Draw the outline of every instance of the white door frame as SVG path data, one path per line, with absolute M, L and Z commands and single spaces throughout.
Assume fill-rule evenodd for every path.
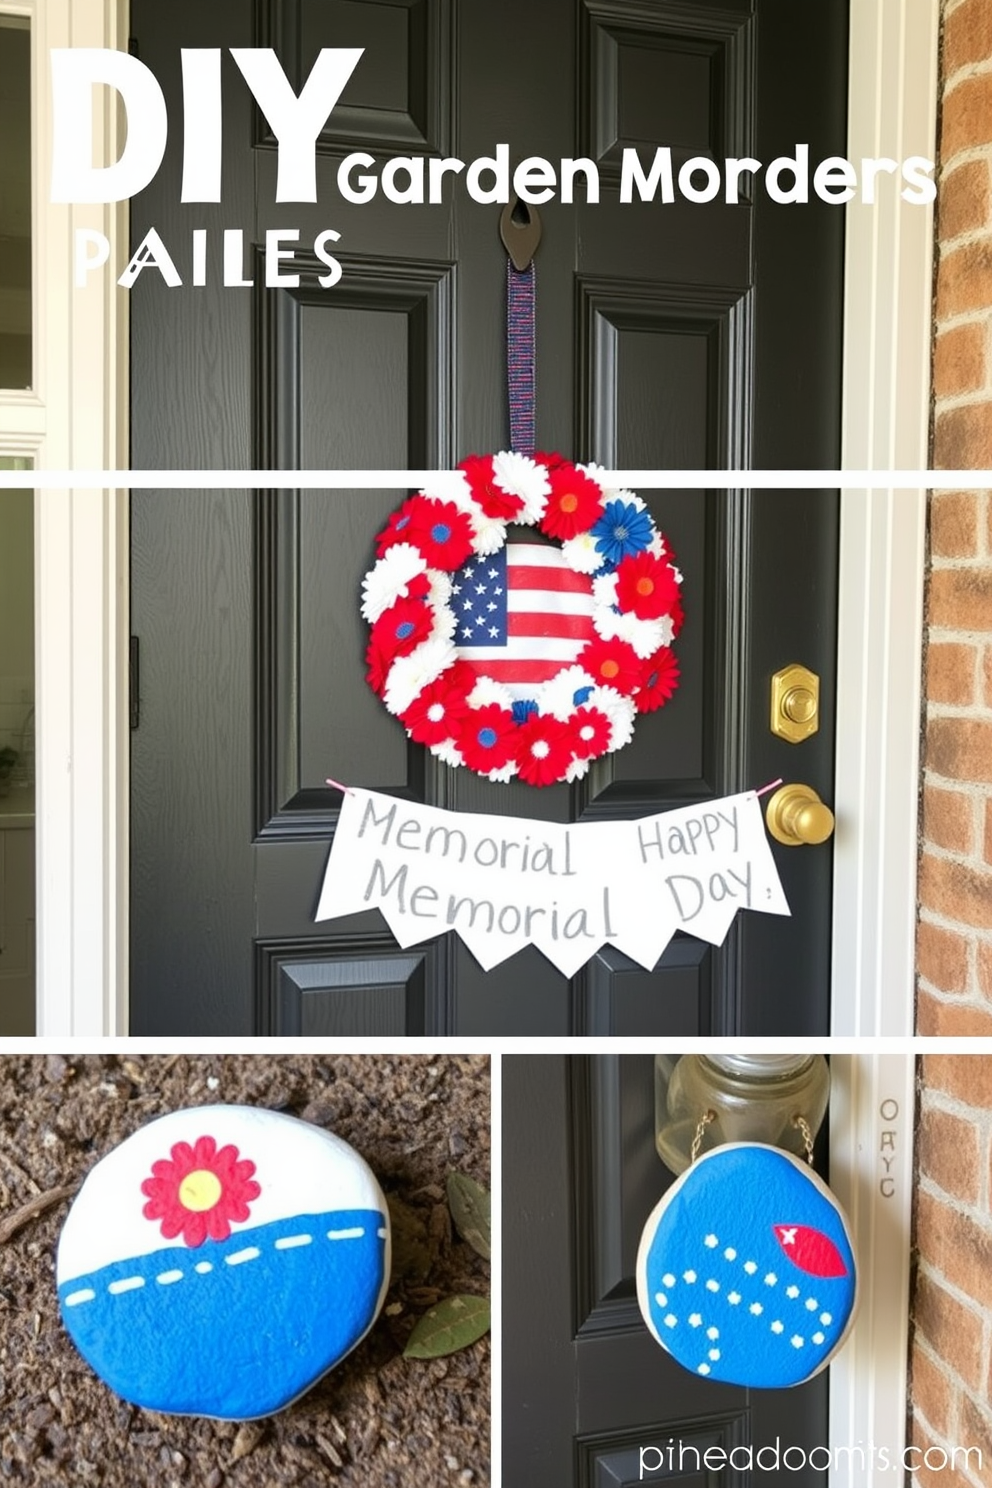
M 35 502 L 38 1033 L 97 1036 L 126 1031 L 128 807 L 127 736 L 127 500 L 124 492 L 96 487 L 37 491 Z M 51 102 L 49 51 L 57 46 L 127 48 L 127 0 L 28 0 L 20 9 L 31 14 L 33 35 L 34 271 L 37 442 L 32 452 L 38 469 L 104 471 L 127 466 L 128 299 L 109 276 L 92 275 L 85 291 L 73 289 L 72 253 L 76 228 L 101 230 L 116 244 L 127 243 L 127 211 L 115 206 L 60 206 L 48 204 Z M 95 121 L 107 163 L 119 156 L 121 123 L 116 109 L 103 106 Z
M 127 1032 L 127 501 L 121 490 L 45 491 L 37 496 L 38 1030 L 46 1035 L 97 1035 Z M 924 555 L 924 492 L 844 492 L 842 502 L 832 1031 L 837 1034 L 908 1034 L 912 1030 L 918 742 Z M 125 46 L 128 0 L 0 0 L 35 18 L 36 265 L 39 383 L 22 414 L 34 421 L 32 439 L 4 446 L 32 454 L 47 469 L 121 469 L 127 464 L 127 294 L 96 273 L 85 290 L 72 289 L 71 250 L 75 226 L 96 227 L 120 249 L 126 244 L 126 213 L 115 208 L 47 206 L 50 46 Z M 926 468 L 929 377 L 932 211 L 902 205 L 893 191 L 873 207 L 848 207 L 843 457 L 846 468 Z M 851 5 L 850 155 L 934 154 L 938 0 L 896 7 L 883 0 L 859 0 Z M 108 158 L 116 158 L 116 115 L 103 120 Z
M 837 1035 L 911 1035 L 914 1029 L 917 832 L 926 514 L 926 488 L 880 490 L 847 489 L 842 492 L 840 559 L 832 983 L 832 1032 Z M 853 203 L 847 208 L 842 468 L 849 470 L 924 470 L 928 467 L 934 216 L 931 208 L 905 208 L 894 191 L 871 207 Z M 936 157 L 940 0 L 893 5 L 885 0 L 850 0 L 848 156 Z
M 855 1052 L 860 1041 L 846 1041 L 851 1052 L 832 1057 L 829 1117 L 830 1184 L 849 1216 L 858 1264 L 860 1305 L 856 1323 L 845 1345 L 830 1366 L 829 1439 L 832 1455 L 828 1480 L 830 1488 L 880 1488 L 895 1481 L 891 1464 L 899 1461 L 906 1444 L 910 1263 L 914 1168 L 915 1058 L 910 1052 Z M 888 1467 L 879 1452 L 883 1447 L 889 1459 Z

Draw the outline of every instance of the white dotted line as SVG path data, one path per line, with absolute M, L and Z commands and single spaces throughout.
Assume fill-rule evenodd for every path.
M 95 1299 L 96 1293 L 90 1289 L 81 1289 L 67 1295 L 65 1299 L 65 1306 L 70 1307 L 75 1306 Z
M 261 1253 L 260 1249 L 256 1247 L 248 1247 L 240 1251 L 229 1254 L 224 1257 L 225 1263 L 230 1266 L 236 1266 L 260 1257 Z
M 144 1287 L 146 1278 L 139 1276 L 131 1276 L 108 1283 L 108 1293 L 115 1296 Z M 301 1233 L 297 1235 L 283 1237 L 273 1243 L 276 1250 L 285 1250 L 309 1245 L 314 1238 L 311 1234 Z M 251 1246 L 223 1257 L 226 1264 L 232 1266 L 240 1265 L 260 1257 L 261 1249 Z M 64 1305 L 69 1308 L 96 1300 L 96 1292 L 90 1288 L 82 1288 L 66 1295 Z M 354 1227 L 347 1229 L 327 1231 L 327 1238 L 332 1241 L 364 1238 L 365 1227 Z M 177 1268 L 156 1275 L 156 1282 L 161 1285 L 171 1285 L 183 1279 L 185 1273 Z M 214 1270 L 213 1262 L 199 1261 L 192 1268 L 199 1274 L 208 1274 Z M 377 1230 L 378 1238 L 387 1239 L 388 1231 L 384 1227 Z

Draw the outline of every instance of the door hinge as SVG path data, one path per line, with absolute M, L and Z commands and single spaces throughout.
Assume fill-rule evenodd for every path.
M 129 639 L 129 718 L 131 730 L 135 730 L 139 725 L 140 699 L 139 684 L 139 638 L 132 634 Z

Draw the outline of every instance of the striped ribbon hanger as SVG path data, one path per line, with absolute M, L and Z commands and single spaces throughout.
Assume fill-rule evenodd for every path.
M 514 198 L 504 208 L 500 221 L 500 236 L 508 255 L 507 268 L 507 378 L 510 436 L 510 448 L 517 453 L 532 455 L 535 449 L 535 371 L 536 363 L 535 318 L 536 280 L 534 257 L 541 235 L 541 223 L 536 209 Z

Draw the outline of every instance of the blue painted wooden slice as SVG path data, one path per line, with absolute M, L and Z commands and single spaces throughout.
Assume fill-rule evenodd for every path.
M 123 1398 L 153 1410 L 240 1420 L 268 1415 L 290 1404 L 355 1347 L 376 1320 L 390 1279 L 389 1214 L 378 1183 L 363 1159 L 344 1140 L 293 1117 L 256 1108 L 219 1105 L 176 1112 L 149 1123 L 99 1162 L 87 1177 L 68 1215 L 58 1244 L 57 1279 L 62 1318 L 79 1351 L 100 1377 Z
M 673 1184 L 652 1213 L 642 1233 L 637 1262 L 638 1301 L 643 1315 L 656 1340 L 683 1366 L 701 1377 L 744 1386 L 775 1389 L 799 1384 L 823 1368 L 842 1343 L 853 1320 L 857 1298 L 856 1265 L 846 1218 L 829 1189 L 807 1165 L 779 1149 L 757 1144 L 727 1144 L 701 1157 Z

